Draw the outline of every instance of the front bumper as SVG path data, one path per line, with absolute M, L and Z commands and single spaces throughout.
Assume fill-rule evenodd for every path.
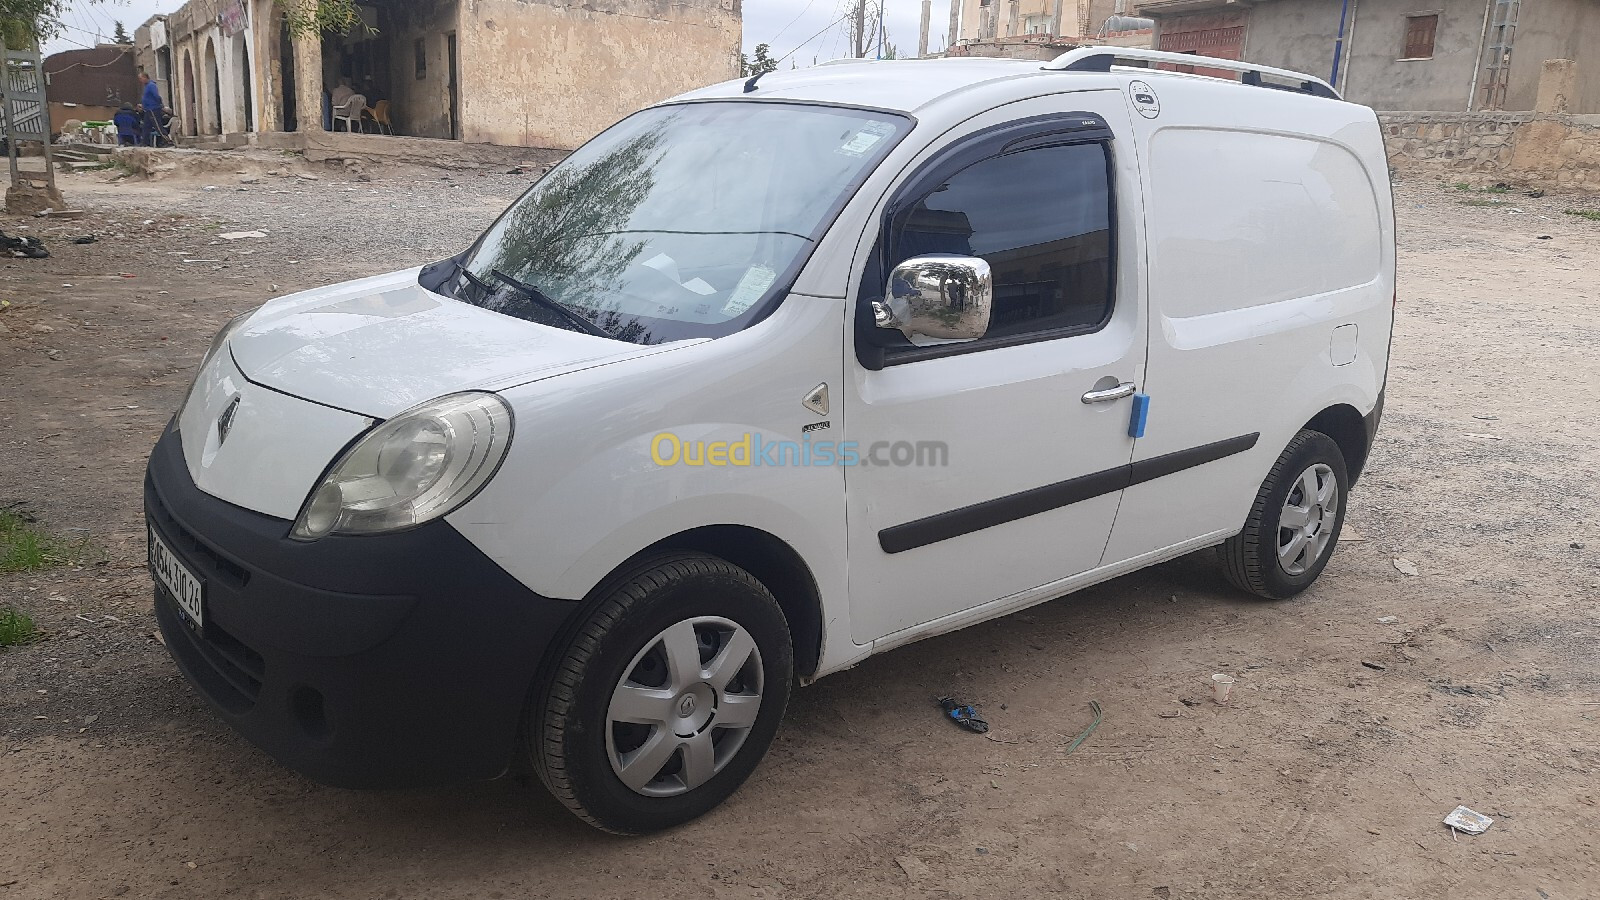
M 166 645 L 182 672 L 230 725 L 283 764 L 323 783 L 345 787 L 383 787 L 493 778 L 508 770 L 523 714 L 541 662 L 578 604 L 541 597 L 523 586 L 442 520 L 403 533 L 297 542 L 286 537 L 291 523 L 234 506 L 200 491 L 189 476 L 176 428 L 168 428 L 151 456 L 144 485 L 148 524 L 205 584 L 204 628 L 198 630 L 186 621 L 166 589 L 157 585 L 155 607 Z

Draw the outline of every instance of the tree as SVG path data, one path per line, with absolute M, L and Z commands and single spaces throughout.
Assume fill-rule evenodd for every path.
M 750 77 L 765 74 L 773 71 L 777 68 L 778 62 L 770 57 L 770 45 L 763 43 L 756 46 L 753 60 L 746 57 L 741 52 L 741 77 Z
M 367 33 L 375 33 L 375 29 L 368 28 L 361 16 L 355 0 L 277 0 L 279 7 L 283 10 L 289 30 L 296 37 L 314 37 L 323 33 L 345 34 L 359 27 Z
M 0 0 L 0 32 L 3 36 L 7 47 L 15 49 L 36 49 L 42 42 L 62 33 L 65 29 L 62 19 L 68 0 Z M 103 0 L 90 0 L 97 3 Z
M 118 20 L 115 23 L 113 42 L 120 45 L 131 45 L 133 41 L 132 37 L 128 34 L 122 21 Z
M 858 0 L 844 19 L 844 25 L 851 44 L 851 56 L 855 58 L 866 58 L 873 55 L 879 42 L 878 30 L 882 17 L 882 0 Z

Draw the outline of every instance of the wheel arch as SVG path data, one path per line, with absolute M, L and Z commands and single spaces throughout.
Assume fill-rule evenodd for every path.
M 1364 469 L 1369 451 L 1368 431 L 1366 419 L 1356 408 L 1348 404 L 1341 403 L 1327 407 L 1310 419 L 1302 428 L 1325 434 L 1338 445 L 1345 459 L 1350 485 L 1354 485 Z
M 793 646 L 796 675 L 807 679 L 816 673 L 821 656 L 823 632 L 823 618 L 820 588 L 811 570 L 799 553 L 786 542 L 771 533 L 745 525 L 720 524 L 693 528 L 660 540 L 645 548 L 617 569 L 623 568 L 640 556 L 665 550 L 691 550 L 715 556 L 746 570 L 771 591 L 788 621 Z

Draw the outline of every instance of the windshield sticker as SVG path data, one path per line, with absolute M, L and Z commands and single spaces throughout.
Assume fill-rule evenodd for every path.
M 707 296 L 716 292 L 716 288 L 699 277 L 695 277 L 686 282 L 682 281 L 677 261 L 665 253 L 661 253 L 640 264 L 646 267 L 653 269 L 661 273 L 683 288 L 701 296 Z
M 837 150 L 837 153 L 853 157 L 861 157 L 874 147 L 878 143 L 895 132 L 894 125 L 885 122 L 869 121 Z
M 678 266 L 675 260 L 665 253 L 660 253 L 650 259 L 645 261 L 641 265 L 657 270 L 676 282 L 681 284 Z
M 777 272 L 764 266 L 758 265 L 749 268 L 732 293 L 722 312 L 730 316 L 737 316 L 743 313 L 765 294 L 777 277 Z

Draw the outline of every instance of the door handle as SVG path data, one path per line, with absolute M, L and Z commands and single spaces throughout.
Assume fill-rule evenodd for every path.
M 1131 382 L 1126 382 L 1109 389 L 1092 391 L 1084 394 L 1081 401 L 1085 404 L 1091 404 L 1118 400 L 1133 396 L 1137 390 L 1136 385 Z

